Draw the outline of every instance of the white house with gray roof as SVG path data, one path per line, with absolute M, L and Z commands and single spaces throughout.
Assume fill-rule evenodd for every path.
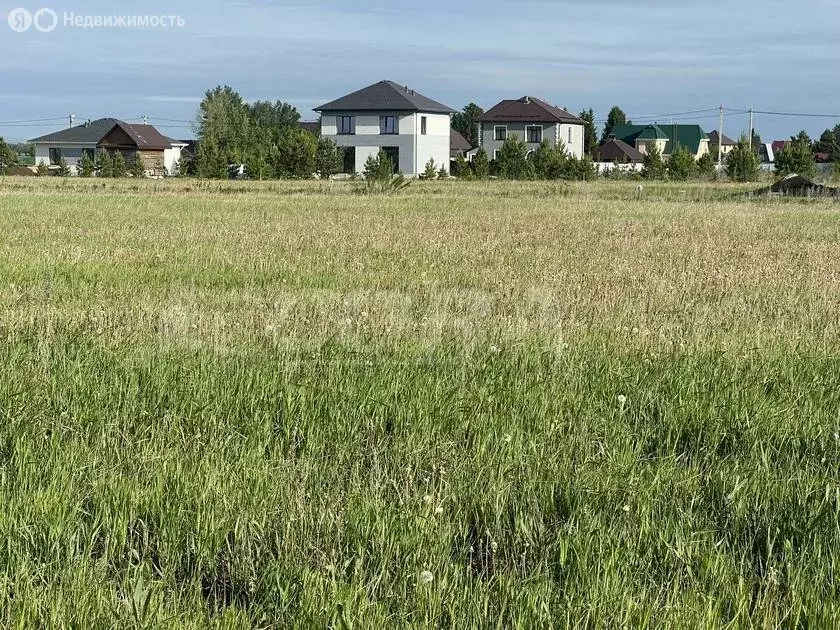
M 450 119 L 453 109 L 426 97 L 409 88 L 390 81 L 382 81 L 315 108 L 321 115 L 321 136 L 330 138 L 340 147 L 345 147 L 345 172 L 363 173 L 367 158 L 377 155 L 380 149 L 389 155 L 396 168 L 409 177 L 422 173 L 429 160 L 433 159 L 437 168 L 444 167 L 448 172 L 450 161 Z

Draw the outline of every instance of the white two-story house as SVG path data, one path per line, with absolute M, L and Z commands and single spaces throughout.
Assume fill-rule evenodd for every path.
M 409 88 L 390 81 L 382 81 L 315 108 L 321 115 L 321 136 L 329 138 L 345 149 L 345 172 L 363 173 L 368 158 L 377 155 L 380 149 L 390 156 L 394 168 L 412 177 L 422 173 L 429 160 L 433 159 L 437 168 L 450 169 L 450 117 L 454 110 L 422 95 Z

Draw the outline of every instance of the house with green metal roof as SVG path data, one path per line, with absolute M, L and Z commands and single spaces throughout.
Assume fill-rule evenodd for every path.
M 644 125 L 623 124 L 614 126 L 611 136 L 635 148 L 642 153 L 646 153 L 648 148 L 655 144 L 663 155 L 669 155 L 678 147 L 686 149 L 698 159 L 703 155 L 709 152 L 709 137 L 699 125 L 681 124 L 650 124 Z

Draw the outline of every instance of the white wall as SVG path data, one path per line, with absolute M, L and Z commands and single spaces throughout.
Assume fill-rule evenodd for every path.
M 70 168 L 71 174 L 76 174 L 78 164 L 81 161 L 82 149 L 95 149 L 95 145 L 70 144 L 66 143 L 37 143 L 35 146 L 35 166 L 41 163 L 50 166 L 49 153 L 50 148 L 58 148 L 62 150 L 62 155 Z
M 381 147 L 399 147 L 400 168 L 406 176 L 413 177 L 422 171 L 430 158 L 434 159 L 438 169 L 442 166 L 449 170 L 450 118 L 447 114 L 400 113 L 384 112 L 346 112 L 323 114 L 321 121 L 321 136 L 331 138 L 340 147 L 356 147 L 355 171 L 359 173 L 363 172 L 365 162 L 370 155 L 375 156 Z M 397 115 L 399 133 L 395 135 L 380 135 L 379 121 L 380 116 Z M 355 135 L 338 135 L 337 118 L 342 115 L 356 117 Z M 421 135 L 421 116 L 427 118 L 427 135 Z
M 449 114 L 429 114 L 417 113 L 416 118 L 417 140 L 417 162 L 418 172 L 422 172 L 429 160 L 433 159 L 438 169 L 442 167 L 449 173 L 450 161 L 451 121 Z M 427 123 L 427 135 L 420 134 L 422 117 L 426 117 Z
M 567 152 L 577 158 L 582 158 L 584 151 L 584 131 L 585 127 L 582 125 L 572 125 L 560 124 L 560 138 L 565 144 Z

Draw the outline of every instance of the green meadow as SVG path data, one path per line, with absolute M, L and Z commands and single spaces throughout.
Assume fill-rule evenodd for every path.
M 840 205 L 826 201 L 754 200 L 737 186 L 649 185 L 638 200 L 634 183 L 417 182 L 398 196 L 357 195 L 345 183 L 150 182 L 5 178 L 0 187 L 0 628 L 610 628 L 828 628 L 840 626 Z

